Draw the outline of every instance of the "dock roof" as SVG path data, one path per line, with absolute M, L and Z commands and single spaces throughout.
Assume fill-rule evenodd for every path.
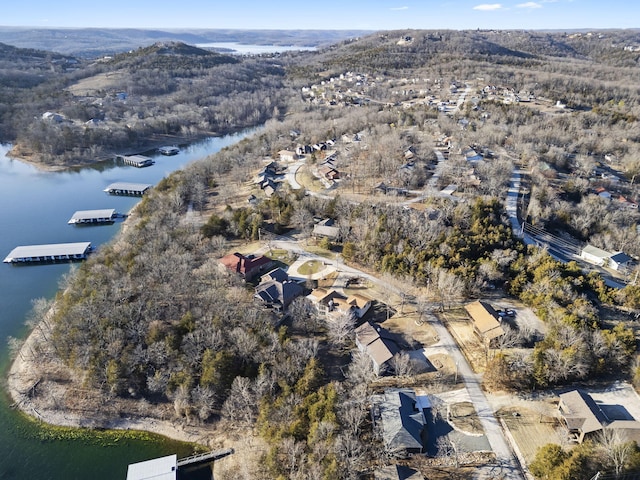
M 116 213 L 115 209 L 98 209 L 96 210 L 88 210 L 76 211 L 73 215 L 69 221 L 69 223 L 74 223 L 80 221 L 85 221 L 93 219 L 112 218 Z
M 153 186 L 149 184 L 136 183 L 124 182 L 116 182 L 111 184 L 104 189 L 105 192 L 109 192 L 113 190 L 137 191 L 142 193 Z
M 12 262 L 14 259 L 36 257 L 74 255 L 85 255 L 91 246 L 91 242 L 77 242 L 75 243 L 68 243 L 50 244 L 23 246 L 18 246 L 11 251 L 4 260 L 4 262 Z
M 175 480 L 177 477 L 177 456 L 176 454 L 128 465 L 127 480 Z

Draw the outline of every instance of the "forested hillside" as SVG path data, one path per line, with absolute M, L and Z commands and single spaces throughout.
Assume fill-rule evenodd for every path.
M 155 45 L 89 63 L 74 61 L 73 68 L 67 68 L 67 73 L 41 77 L 29 67 L 16 62 L 13 69 L 34 82 L 23 81 L 19 86 L 12 86 L 8 70 L 1 90 L 6 99 L 5 109 L 1 118 L 3 142 L 14 142 L 14 154 L 47 165 L 88 164 L 120 152 L 140 151 L 169 140 L 158 140 L 157 135 L 172 136 L 187 141 L 202 135 L 221 134 L 262 123 L 283 107 L 283 68 L 265 59 L 240 59 L 177 43 Z M 50 68 L 58 61 L 44 58 L 38 68 Z

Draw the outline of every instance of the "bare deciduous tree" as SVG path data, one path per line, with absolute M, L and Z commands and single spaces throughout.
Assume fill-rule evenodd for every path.
M 626 434 L 618 429 L 612 428 L 604 428 L 597 434 L 597 440 L 605 457 L 613 468 L 615 475 L 619 475 L 624 469 L 631 456 L 634 452 L 634 442 L 628 440 Z

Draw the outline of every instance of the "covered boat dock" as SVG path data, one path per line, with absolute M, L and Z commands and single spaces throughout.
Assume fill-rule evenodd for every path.
M 124 182 L 117 182 L 111 184 L 104 189 L 104 191 L 110 194 L 117 195 L 142 196 L 148 190 L 153 186 L 149 184 L 130 183 Z
M 141 155 L 133 155 L 129 156 L 123 155 L 118 155 L 116 158 L 126 164 L 140 168 L 150 166 L 155 163 L 153 159 L 149 157 Z
M 11 251 L 4 260 L 4 263 L 23 263 L 46 262 L 77 260 L 85 259 L 92 248 L 90 242 L 78 242 L 74 243 L 46 244 L 42 245 L 18 246 Z
M 158 150 L 162 155 L 171 156 L 171 155 L 175 155 L 179 153 L 179 148 L 175 146 L 163 146 L 158 149 Z
M 76 211 L 68 222 L 68 224 L 88 224 L 113 223 L 115 219 L 118 215 L 115 209 L 101 209 L 97 210 L 90 210 Z

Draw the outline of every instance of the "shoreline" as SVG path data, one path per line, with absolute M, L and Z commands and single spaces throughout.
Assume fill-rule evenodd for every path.
M 84 429 L 135 430 L 153 433 L 174 440 L 202 445 L 207 447 L 220 446 L 220 442 L 214 440 L 216 436 L 216 424 L 200 425 L 191 425 L 183 420 L 172 419 L 172 403 L 168 403 L 152 406 L 140 399 L 125 399 L 115 398 L 107 404 L 95 398 L 97 392 L 90 390 L 80 389 L 71 371 L 52 355 L 45 331 L 49 329 L 47 322 L 57 307 L 54 303 L 45 317 L 28 334 L 10 365 L 4 383 L 10 399 L 10 408 L 19 410 L 24 414 L 35 420 L 54 426 Z M 73 401 L 75 389 L 87 398 L 88 408 L 62 408 L 68 400 Z M 119 233 L 109 243 L 115 245 L 121 240 L 124 231 L 131 225 L 131 216 L 125 220 Z M 138 411 L 142 407 L 146 407 L 146 415 Z M 136 205 L 129 213 L 135 213 Z
M 6 381 L 6 388 L 12 402 L 11 407 L 19 410 L 33 419 L 55 426 L 87 429 L 136 430 L 153 433 L 175 440 L 212 447 L 210 443 L 216 427 L 191 425 L 153 416 L 141 416 L 125 410 L 118 416 L 109 415 L 101 411 L 91 410 L 91 415 L 72 410 L 53 408 L 51 400 L 42 398 L 38 392 L 43 387 L 56 385 L 46 377 L 51 374 L 45 364 L 51 369 L 50 362 L 42 362 L 36 352 L 40 352 L 46 341 L 43 331 L 43 321 L 30 332 L 16 357 L 11 364 Z M 53 390 L 54 403 L 67 393 L 65 387 L 56 386 Z M 61 365 L 53 365 L 57 372 Z
M 148 138 L 144 145 L 128 150 L 124 148 L 118 152 L 113 151 L 105 152 L 100 155 L 94 160 L 89 162 L 81 163 L 58 164 L 52 165 L 37 160 L 38 155 L 32 151 L 23 149 L 15 144 L 12 144 L 12 148 L 6 153 L 6 157 L 15 160 L 31 165 L 43 172 L 57 172 L 71 169 L 84 168 L 89 168 L 94 165 L 113 159 L 116 155 L 121 154 L 130 155 L 139 154 L 153 150 L 167 144 L 188 145 L 210 138 L 216 138 L 234 134 L 253 127 L 246 127 L 242 128 L 231 129 L 227 132 L 215 132 L 199 133 L 193 136 L 175 135 L 163 135 L 159 134 L 155 137 Z

